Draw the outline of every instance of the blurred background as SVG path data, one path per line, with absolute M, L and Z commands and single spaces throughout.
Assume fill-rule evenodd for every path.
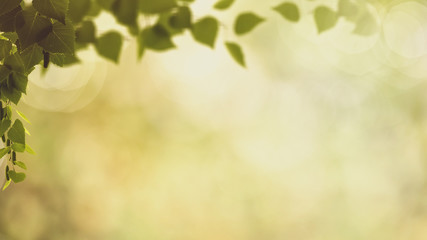
M 427 236 L 427 188 L 426 184 L 427 130 L 427 7 L 423 1 L 399 1 L 369 9 L 380 31 L 368 36 L 353 35 L 354 25 L 341 18 L 333 29 L 318 35 L 312 14 L 314 7 L 323 4 L 335 9 L 337 1 L 294 1 L 301 7 L 302 17 L 299 23 L 289 23 L 270 9 L 281 1 L 237 1 L 231 12 L 213 13 L 211 7 L 215 1 L 196 1 L 193 7 L 197 18 L 209 14 L 215 14 L 223 23 L 215 51 L 195 43 L 189 33 L 175 38 L 177 49 L 161 54 L 148 51 L 141 62 L 136 61 L 136 44 L 131 37 L 127 40 L 118 65 L 100 59 L 91 48 L 78 54 L 84 63 L 63 69 L 52 66 L 44 76 L 38 69 L 31 76 L 28 94 L 18 108 L 33 122 L 25 126 L 33 135 L 27 139 L 37 155 L 18 155 L 29 167 L 27 180 L 0 193 L 0 239 L 129 239 L 182 240 L 186 239 L 223 240 L 271 239 L 338 240 L 347 239 L 422 240 Z M 236 14 L 246 10 L 254 11 L 269 19 L 250 34 L 238 39 L 233 34 L 232 25 Z M 229 56 L 222 42 L 237 39 L 245 52 L 248 69 L 242 69 Z M 104 13 L 98 20 L 99 32 L 116 27 L 113 16 Z

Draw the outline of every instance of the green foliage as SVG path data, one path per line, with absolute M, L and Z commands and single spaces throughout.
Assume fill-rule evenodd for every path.
M 206 17 L 201 19 L 194 24 L 193 25 L 191 32 L 195 40 L 198 42 L 208 46 L 212 48 L 214 48 L 218 32 L 218 21 L 213 17 Z
M 321 33 L 334 27 L 338 19 L 338 15 L 334 11 L 329 8 L 324 6 L 320 6 L 315 9 L 314 13 L 314 17 L 318 32 L 319 33 Z
M 7 181 L 3 189 L 7 188 L 12 181 L 19 182 L 25 178 L 25 174 L 16 172 L 14 166 L 26 169 L 25 163 L 16 160 L 16 152 L 34 153 L 30 146 L 26 145 L 25 134 L 29 134 L 21 121 L 12 116 L 13 104 L 18 104 L 23 95 L 27 93 L 28 76 L 38 64 L 47 69 L 51 63 L 61 67 L 78 63 L 77 51 L 89 45 L 93 45 L 100 56 L 117 63 L 120 59 L 124 38 L 119 32 L 110 30 L 98 36 L 94 18 L 104 11 L 110 14 L 136 38 L 138 45 L 137 56 L 141 58 L 146 50 L 161 52 L 175 49 L 174 36 L 190 32 L 195 42 L 214 48 L 220 32 L 225 31 L 228 40 L 230 31 L 237 36 L 248 34 L 259 25 L 267 20 L 250 11 L 245 12 L 238 15 L 231 30 L 213 15 L 202 16 L 192 12 L 191 5 L 195 0 L 33 0 L 31 4 L 24 4 L 22 0 L 0 0 L 0 118 L 0 135 L 6 147 L 0 150 L 0 156 L 9 158 L 6 170 Z M 341 16 L 354 24 L 354 33 L 365 36 L 378 32 L 376 20 L 369 12 L 366 3 L 349 0 L 339 0 L 336 12 L 326 6 L 318 6 L 313 13 L 316 26 L 319 34 L 332 28 Z M 301 19 L 299 7 L 293 1 L 286 1 L 271 8 L 289 22 L 297 22 Z M 225 46 L 232 58 L 242 67 L 246 67 L 245 57 L 241 46 L 236 41 L 226 41 Z M 237 1 L 233 0 L 217 0 L 212 9 L 226 11 Z M 29 123 L 28 118 L 17 110 L 19 117 Z M 197 16 L 196 22 L 193 16 Z
M 33 0 L 33 5 L 36 10 L 46 16 L 57 20 L 64 24 L 65 24 L 65 19 L 69 1 L 67 0 Z
M 214 6 L 215 9 L 220 10 L 225 10 L 231 7 L 231 6 L 234 2 L 236 0 L 219 0 Z
M 234 60 L 239 64 L 244 67 L 246 67 L 245 59 L 244 56 L 243 52 L 241 48 L 237 43 L 231 42 L 226 42 L 225 44 L 228 51 Z
M 248 33 L 252 30 L 258 25 L 264 21 L 265 21 L 265 19 L 251 12 L 246 12 L 248 13 L 243 13 L 238 16 L 235 22 L 234 29 L 235 33 L 238 35 L 242 35 Z
M 95 46 L 98 53 L 102 56 L 117 63 L 119 61 L 119 57 L 122 46 L 122 37 L 119 33 L 114 31 L 111 31 L 104 34 L 96 41 Z
M 273 10 L 274 10 L 280 14 L 283 17 L 288 20 L 292 22 L 298 22 L 300 18 L 300 15 L 298 7 L 297 8 L 296 4 L 289 2 L 285 2 L 273 8 Z

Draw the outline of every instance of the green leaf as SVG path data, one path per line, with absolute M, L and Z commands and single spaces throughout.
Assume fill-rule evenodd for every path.
M 22 123 L 19 119 L 16 119 L 13 125 L 9 130 L 8 133 L 8 137 L 12 142 L 17 143 L 25 144 L 25 131 L 24 127 Z
M 76 30 L 76 42 L 81 43 L 94 43 L 96 40 L 95 34 L 96 30 L 96 28 L 93 22 L 91 21 L 84 21 Z
M 12 87 L 8 87 L 7 84 L 3 84 L 1 87 L 1 95 L 2 95 L 8 99 L 13 103 L 16 105 L 17 105 L 21 98 L 22 94 L 21 92 Z
M 9 171 L 9 175 L 13 182 L 18 183 L 24 181 L 26 177 L 25 173 L 20 173 L 13 171 Z
M 75 24 L 81 22 L 88 13 L 91 7 L 91 1 L 89 0 L 70 0 L 69 5 L 68 16 L 71 21 Z M 104 0 L 99 0 L 102 1 L 106 1 Z
M 20 161 L 16 161 L 15 164 L 21 168 L 27 170 L 26 164 L 24 162 Z
M 28 145 L 26 143 L 25 148 L 26 152 L 28 152 L 30 154 L 35 155 L 36 154 L 34 150 Z
M 39 45 L 46 51 L 52 53 L 61 53 L 73 55 L 74 53 L 75 32 L 72 26 L 70 21 L 65 25 L 59 22 L 54 22 L 52 30 L 45 39 L 39 42 Z
M 26 148 L 24 144 L 17 143 L 13 143 L 11 147 L 13 151 L 14 150 L 16 152 L 25 152 L 25 150 Z
M 351 2 L 349 1 L 351 0 L 339 0 L 338 5 L 338 12 L 337 14 L 346 18 L 346 20 L 351 21 L 356 21 L 359 15 L 360 11 L 360 9 L 358 5 Z
M 19 12 L 16 16 L 15 25 L 17 34 L 18 34 L 20 46 L 22 50 L 26 49 L 27 47 L 44 39 L 52 30 L 52 24 L 49 19 L 37 13 L 34 9 L 30 8 L 30 9 Z
M 225 10 L 229 8 L 233 4 L 235 0 L 219 0 L 214 6 L 215 9 L 220 10 Z
M 235 22 L 234 29 L 235 33 L 238 35 L 242 35 L 247 33 L 254 29 L 255 27 L 264 21 L 265 21 L 265 19 L 260 17 L 253 13 L 249 12 L 245 13 L 243 13 L 238 16 Z
M 338 18 L 336 12 L 335 12 L 329 8 L 324 6 L 320 6 L 315 9 L 314 13 L 314 17 L 317 28 L 319 34 L 334 27 L 337 22 Z
M 27 75 L 17 72 L 12 72 L 12 73 L 9 77 L 9 85 L 16 89 L 17 90 L 23 93 L 26 93 L 27 83 L 28 83 L 28 79 Z
M 0 39 L 0 61 L 6 57 L 10 55 L 10 52 L 12 48 L 12 44 L 11 42 L 6 40 Z
M 17 110 L 15 110 L 18 115 L 24 120 L 28 123 L 31 124 L 31 123 L 27 117 L 21 112 Z
M 300 15 L 298 7 L 297 8 L 296 4 L 289 2 L 285 2 L 273 8 L 273 10 L 274 10 L 280 14 L 281 14 L 281 16 L 288 20 L 292 22 L 296 22 L 299 21 L 300 17 Z
M 144 29 L 141 33 L 138 39 L 139 44 L 145 48 L 146 48 L 158 51 L 162 51 L 170 49 L 175 47 L 174 43 L 172 42 L 169 34 L 165 28 L 160 25 L 155 25 L 155 26 L 148 28 Z
M 208 46 L 212 48 L 214 48 L 216 39 L 217 38 L 218 28 L 218 22 L 215 18 L 211 17 L 206 17 L 202 19 L 201 19 L 194 24 L 192 30 L 191 28 L 191 32 L 195 40 L 198 42 Z
M 16 53 L 14 54 L 9 56 L 5 58 L 4 63 L 4 65 L 8 67 L 11 70 L 17 72 L 25 73 L 26 72 L 24 60 L 22 58 L 20 54 Z
M 112 12 L 118 21 L 119 22 L 125 25 L 130 26 L 137 26 L 137 22 L 136 22 L 138 15 L 138 1 L 140 0 L 115 0 L 111 7 Z
M 102 8 L 106 10 L 111 10 L 112 6 L 112 4 L 113 4 L 115 0 L 96 0 L 97 4 Z
M 22 0 L 0 0 L 0 15 L 6 14 L 14 9 L 19 6 Z
M 14 32 L 6 32 L 8 33 L 3 33 L 2 36 L 8 39 L 13 43 L 15 43 L 18 39 L 18 35 Z
M 7 147 L 0 149 L 0 158 L 2 158 L 7 154 L 9 153 L 10 149 L 10 147 Z
M 0 123 L 0 137 L 4 135 L 4 134 L 9 128 L 11 124 L 11 121 L 7 119 L 3 119 Z
M 25 71 L 28 72 L 28 70 L 40 63 L 43 58 L 42 48 L 36 44 L 34 44 L 32 45 L 26 49 L 20 54 L 23 62 Z
M 122 37 L 119 33 L 114 31 L 111 31 L 104 34 L 99 38 L 95 44 L 96 49 L 99 54 L 104 57 L 114 62 L 118 63 L 121 50 L 122 46 Z
M 2 65 L 0 65 L 0 82 L 2 82 L 7 79 L 8 79 L 9 76 L 12 71 L 7 67 Z
M 21 6 L 19 6 L 7 13 L 6 14 L 0 15 L 0 31 L 7 32 L 14 32 L 15 30 L 15 18 L 18 13 L 22 10 Z
M 228 51 L 234 60 L 239 64 L 244 67 L 246 67 L 244 56 L 244 55 L 241 48 L 238 44 L 231 42 L 226 42 L 225 44 Z
M 65 24 L 65 19 L 68 8 L 69 0 L 33 0 L 33 7 L 39 12 L 49 17 L 57 20 L 64 24 Z
M 189 7 L 179 7 L 176 13 L 172 15 L 169 19 L 170 26 L 177 29 L 190 28 L 192 24 L 192 15 L 191 11 Z
M 142 13 L 160 13 L 168 11 L 177 6 L 177 4 L 175 0 L 139 0 L 139 8 Z
M 3 192 L 6 188 L 7 189 L 11 182 L 11 179 L 9 179 L 9 181 L 8 179 L 2 189 Z

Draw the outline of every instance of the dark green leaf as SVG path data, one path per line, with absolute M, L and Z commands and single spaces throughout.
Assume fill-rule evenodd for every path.
M 0 65 L 0 82 L 2 82 L 7 79 L 8 79 L 9 76 L 12 71 L 7 67 L 2 65 Z
M 253 13 L 249 12 L 247 13 L 243 13 L 238 16 L 235 22 L 234 29 L 235 33 L 238 35 L 242 35 L 247 33 L 254 29 L 255 27 L 264 21 L 264 18 L 262 18 Z
M 233 4 L 235 0 L 219 0 L 214 6 L 215 9 L 220 10 L 225 10 L 229 8 Z
M 6 14 L 14 9 L 19 6 L 22 0 L 0 0 L 0 15 Z
M 12 48 L 12 44 L 11 42 L 6 40 L 0 39 L 0 61 L 6 57 L 10 55 L 10 52 Z
M 226 42 L 225 44 L 228 51 L 235 61 L 239 64 L 244 67 L 246 67 L 244 56 L 244 55 L 241 48 L 238 44 L 231 42 Z
M 122 37 L 119 33 L 114 31 L 110 31 L 102 35 L 97 41 L 95 45 L 97 52 L 102 56 L 117 63 L 118 63 L 121 50 L 122 46 Z
M 46 51 L 51 53 L 55 53 L 74 54 L 75 31 L 70 22 L 65 25 L 59 22 L 54 22 L 52 30 L 45 39 L 39 42 L 39 45 Z
M 144 29 L 141 33 L 138 39 L 139 45 L 152 50 L 161 51 L 167 50 L 175 47 L 174 43 L 171 40 L 169 33 L 160 25 L 155 25 L 155 26 L 148 28 Z
M 141 12 L 146 13 L 159 13 L 168 11 L 177 6 L 177 4 L 175 0 L 139 0 L 139 8 Z
M 4 15 L 0 15 L 0 31 L 7 32 L 14 32 L 15 30 L 15 18 L 18 13 L 22 10 L 21 6 L 19 6 L 17 7 Z
M 211 17 L 206 17 L 202 19 L 201 19 L 193 25 L 193 27 L 191 30 L 193 36 L 195 40 L 212 48 L 214 48 L 217 35 L 218 31 L 218 22 L 215 18 Z
M 17 183 L 21 182 L 26 179 L 24 178 L 26 177 L 25 173 L 20 173 L 13 171 L 9 171 L 9 175 L 13 182 Z
M 83 19 L 88 13 L 91 7 L 91 1 L 89 0 L 70 0 L 69 5 L 68 16 L 71 21 L 75 24 L 76 24 L 82 21 Z M 102 1 L 106 1 L 104 0 L 99 0 Z
M 170 26 L 177 29 L 190 28 L 192 24 L 192 14 L 190 8 L 186 7 L 179 7 L 176 13 L 171 16 L 169 20 L 170 24 Z
M 68 6 L 69 0 L 33 0 L 33 7 L 39 12 L 49 17 L 57 20 L 65 24 L 65 18 L 68 8 Z
M 76 30 L 76 42 L 81 43 L 94 43 L 96 39 L 95 35 L 96 29 L 94 23 L 91 21 L 84 21 Z
M 20 54 L 16 53 L 14 54 L 9 56 L 5 58 L 4 63 L 4 65 L 8 67 L 11 70 L 17 72 L 26 73 L 25 64 Z
M 18 35 L 21 49 L 23 50 L 31 45 L 40 41 L 47 37 L 52 30 L 52 25 L 49 19 L 46 18 L 37 13 L 34 9 L 30 9 L 22 11 L 16 15 L 16 22 L 15 20 L 16 31 Z
M 285 2 L 273 8 L 274 10 L 280 14 L 286 19 L 290 21 L 295 22 L 299 21 L 300 17 L 300 15 L 298 7 L 297 8 L 296 4 L 289 2 Z
M 9 130 L 7 135 L 10 140 L 15 143 L 20 143 L 25 145 L 25 131 L 24 127 L 22 123 L 19 119 L 16 119 L 13 125 Z
M 9 77 L 9 85 L 15 89 L 23 93 L 26 93 L 27 84 L 28 82 L 28 78 L 25 74 L 17 72 L 12 72 L 11 76 L 10 74 Z
M 137 26 L 137 22 L 136 22 L 138 14 L 138 1 L 140 0 L 115 0 L 111 8 L 113 14 L 119 22 L 123 24 L 128 26 L 132 26 L 136 27 Z
M 28 48 L 21 53 L 21 57 L 24 64 L 24 67 L 26 71 L 27 71 L 35 66 L 40 63 L 43 58 L 42 48 L 36 44 L 34 44 Z
M 316 23 L 317 29 L 319 34 L 334 27 L 338 20 L 336 12 L 335 12 L 329 8 L 324 6 L 320 6 L 315 9 L 314 14 L 314 18 Z
M 4 97 L 8 99 L 13 103 L 16 104 L 20 101 L 22 94 L 21 92 L 12 87 L 8 87 L 7 84 L 2 84 L 1 87 L 1 93 L 2 97 Z
M 0 123 L 0 136 L 3 136 L 4 134 L 9 128 L 11 124 L 11 121 L 7 119 L 3 119 Z
M 96 0 L 97 4 L 102 8 L 106 10 L 111 10 L 112 6 L 112 4 L 113 4 L 115 0 Z

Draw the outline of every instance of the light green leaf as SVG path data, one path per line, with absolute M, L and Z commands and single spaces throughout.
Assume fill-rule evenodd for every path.
M 244 67 L 246 67 L 244 56 L 244 55 L 240 46 L 236 43 L 230 42 L 226 42 L 225 44 L 228 51 L 234 60 L 239 64 Z
M 235 0 L 219 0 L 214 6 L 215 9 L 220 10 L 225 10 L 229 8 L 233 4 Z
M 11 182 L 11 179 L 10 179 L 7 181 L 6 182 L 3 187 L 2 190 L 3 191 L 8 188 Z
M 36 10 L 44 15 L 57 20 L 64 24 L 65 24 L 65 18 L 68 8 L 69 0 L 33 0 L 33 5 Z
M 215 18 L 211 17 L 205 17 L 196 22 L 191 30 L 191 32 L 195 40 L 198 42 L 208 46 L 212 48 L 214 48 L 216 39 L 217 38 L 218 28 L 218 22 Z
M 246 12 L 248 13 L 243 13 L 238 16 L 235 22 L 234 29 L 235 33 L 238 35 L 242 35 L 248 33 L 265 20 L 266 19 L 262 18 L 255 14 L 250 12 Z
M 11 147 L 7 147 L 0 149 L 0 158 L 4 157 L 8 152 L 9 154 L 10 148 Z
M 99 54 L 104 57 L 114 62 L 118 63 L 121 50 L 122 46 L 122 37 L 119 33 L 114 31 L 111 31 L 104 34 L 99 38 L 95 44 L 96 49 Z
M 15 164 L 21 168 L 27 170 L 26 164 L 25 163 L 20 161 L 16 161 Z
M 14 150 L 16 152 L 25 152 L 25 145 L 23 144 L 17 143 L 13 143 L 11 147 L 13 151 Z
M 34 150 L 28 145 L 26 143 L 25 148 L 26 152 L 28 152 L 30 154 L 35 155 L 36 154 Z
M 20 173 L 13 171 L 9 171 L 9 175 L 13 182 L 17 183 L 21 182 L 26 179 L 26 174 L 24 173 Z
M 25 144 L 25 131 L 24 127 L 22 123 L 19 119 L 16 119 L 13 125 L 9 130 L 8 133 L 8 137 L 12 142 L 17 143 Z
M 338 18 L 336 12 L 335 12 L 329 8 L 324 6 L 320 6 L 315 9 L 314 13 L 314 17 L 317 28 L 319 34 L 334 27 L 337 22 Z
M 52 30 L 45 39 L 39 42 L 39 45 L 46 51 L 52 53 L 61 53 L 73 55 L 74 53 L 75 32 L 72 26 L 70 21 L 65 25 L 59 22 L 54 22 Z
M 299 21 L 300 17 L 300 15 L 298 7 L 297 8 L 296 4 L 289 2 L 285 2 L 273 8 L 273 10 L 274 10 L 280 14 L 286 19 L 290 21 L 295 22 Z
M 31 8 L 30 9 L 24 10 L 20 12 L 16 15 L 15 25 L 17 34 L 18 34 L 20 46 L 22 51 L 31 45 L 40 41 L 47 37 L 52 30 L 52 24 L 50 20 L 37 13 L 35 9 Z

